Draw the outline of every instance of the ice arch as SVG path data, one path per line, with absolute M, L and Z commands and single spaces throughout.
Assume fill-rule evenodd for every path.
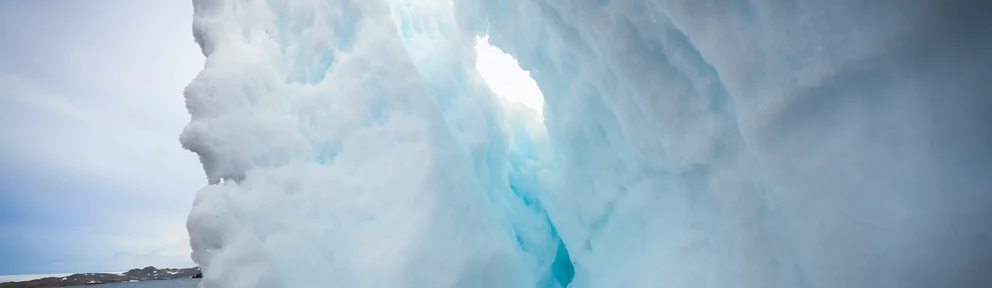
M 195 0 L 194 34 L 207 59 L 204 69 L 184 92 L 192 119 L 180 138 L 185 147 L 198 154 L 211 185 L 200 191 L 188 222 L 194 259 L 204 267 L 204 287 L 983 287 L 992 280 L 983 268 L 990 267 L 992 232 L 984 223 L 990 198 L 989 112 L 990 24 L 981 14 L 990 6 L 980 1 L 782 1 L 660 0 L 656 1 L 486 0 Z M 476 38 L 488 35 L 490 43 L 514 56 L 538 84 L 545 100 L 540 113 L 501 104 L 476 68 Z

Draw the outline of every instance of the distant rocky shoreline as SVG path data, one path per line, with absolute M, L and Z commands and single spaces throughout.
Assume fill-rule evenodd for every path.
M 199 267 L 178 269 L 174 268 L 168 268 L 160 269 L 151 266 L 139 269 L 132 269 L 123 273 L 86 273 L 74 274 L 62 277 L 49 277 L 40 279 L 25 281 L 0 283 L 0 288 L 26 288 L 59 287 L 100 284 L 120 282 L 133 282 L 157 280 L 164 280 L 184 278 L 201 278 L 202 275 Z

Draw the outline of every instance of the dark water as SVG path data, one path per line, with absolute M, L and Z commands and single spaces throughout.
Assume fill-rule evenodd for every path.
M 76 287 L 111 288 L 195 288 L 201 279 L 174 279 L 172 280 L 159 280 L 136 282 L 111 283 L 98 285 L 78 286 L 73 286 Z

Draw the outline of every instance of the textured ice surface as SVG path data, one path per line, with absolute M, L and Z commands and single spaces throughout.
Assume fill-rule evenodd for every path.
M 207 58 L 204 69 L 184 92 L 192 119 L 180 138 L 184 146 L 198 154 L 211 184 L 200 191 L 188 222 L 195 261 L 204 267 L 203 287 L 559 287 L 598 288 L 635 287 L 984 287 L 992 285 L 989 219 L 992 129 L 992 81 L 992 24 L 984 19 L 991 6 L 979 0 L 778 1 L 680 0 L 636 1 L 580 0 L 195 0 L 194 34 Z M 497 99 L 475 69 L 476 38 L 482 36 L 517 59 L 536 81 L 545 97 L 543 113 Z

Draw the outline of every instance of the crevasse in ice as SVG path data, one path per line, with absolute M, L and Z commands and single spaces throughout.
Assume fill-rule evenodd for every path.
M 210 184 L 199 192 L 188 221 L 194 260 L 205 269 L 201 287 L 541 287 L 893 287 L 982 287 L 992 281 L 985 269 L 992 266 L 992 232 L 984 222 L 992 196 L 989 117 L 992 27 L 982 14 L 991 6 L 979 0 L 922 1 L 530 0 L 195 0 L 193 33 L 206 58 L 204 69 L 184 91 L 191 120 L 180 138 L 183 146 L 199 155 Z M 545 103 L 539 111 L 496 98 L 474 66 L 479 37 L 514 56 L 540 87 Z

